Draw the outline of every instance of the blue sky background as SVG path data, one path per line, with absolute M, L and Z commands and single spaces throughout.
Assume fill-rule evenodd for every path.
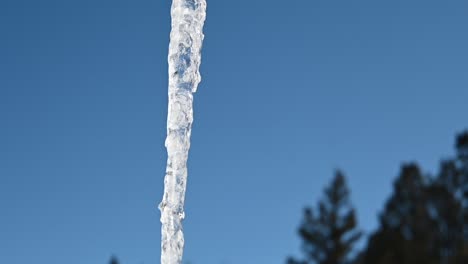
M 315 204 L 337 167 L 346 173 L 359 216 L 360 225 L 367 233 L 377 226 L 376 216 L 391 191 L 391 184 L 403 161 L 419 161 L 426 172 L 435 172 L 440 158 L 452 155 L 454 134 L 468 127 L 468 1 L 423 1 L 209 0 L 202 65 L 202 82 L 195 97 L 195 118 L 190 156 L 185 225 L 186 237 L 185 259 L 193 264 L 283 263 L 288 255 L 299 256 L 300 240 L 296 233 L 304 205 Z M 150 0 L 0 0 L 0 263 L 105 264 L 113 253 L 125 264 L 159 263 L 160 231 L 158 204 L 162 197 L 166 155 L 164 145 L 167 108 L 167 55 L 170 26 L 170 0 Z

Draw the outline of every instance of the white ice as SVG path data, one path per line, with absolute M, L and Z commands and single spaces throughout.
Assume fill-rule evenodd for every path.
M 182 222 L 184 216 L 184 204 L 187 175 L 187 161 L 190 144 L 191 127 L 193 120 L 193 95 L 201 79 L 199 69 L 201 58 L 201 49 L 204 36 L 202 31 L 206 15 L 206 0 L 173 0 L 171 10 L 172 26 L 170 38 L 168 61 L 169 65 L 169 96 L 167 127 L 167 137 L 165 143 L 167 150 L 168 156 L 164 186 L 164 195 L 159 207 L 161 211 L 162 234 L 161 249 L 161 264 L 181 264 L 184 245 Z

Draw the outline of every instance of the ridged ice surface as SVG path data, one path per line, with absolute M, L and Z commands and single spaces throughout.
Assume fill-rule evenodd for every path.
M 193 96 L 201 79 L 199 69 L 201 58 L 201 49 L 204 36 L 202 32 L 206 14 L 206 0 L 173 0 L 171 11 L 172 23 L 170 38 L 168 62 L 169 62 L 169 97 L 167 127 L 167 137 L 165 143 L 168 154 L 166 173 L 164 181 L 164 196 L 160 204 L 162 229 L 161 264 L 181 264 L 182 260 L 184 241 L 182 223 L 184 216 L 184 204 L 187 175 L 187 161 L 190 144 L 191 127 L 193 120 L 193 112 L 192 108 Z

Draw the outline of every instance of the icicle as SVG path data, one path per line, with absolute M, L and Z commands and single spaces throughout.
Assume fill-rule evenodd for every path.
M 206 0 L 173 0 L 171 11 L 172 23 L 170 38 L 168 62 L 169 62 L 169 97 L 167 127 L 167 137 L 165 143 L 168 154 L 168 158 L 164 183 L 164 196 L 160 204 L 162 229 L 161 264 L 180 264 L 182 260 L 184 241 L 182 223 L 184 216 L 184 204 L 187 175 L 187 161 L 190 144 L 191 127 L 193 120 L 193 95 L 201 79 L 199 69 L 201 58 L 201 49 L 204 36 L 202 32 L 206 14 Z

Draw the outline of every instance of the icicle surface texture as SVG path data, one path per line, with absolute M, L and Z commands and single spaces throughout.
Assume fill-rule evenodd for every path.
M 204 36 L 202 31 L 206 15 L 206 0 L 173 0 L 171 9 L 172 25 L 170 39 L 168 60 L 169 66 L 169 97 L 167 127 L 167 137 L 165 143 L 168 154 L 168 158 L 164 183 L 164 194 L 163 199 L 159 206 L 161 213 L 162 232 L 161 259 L 161 264 L 181 264 L 182 260 L 184 241 L 182 223 L 184 216 L 184 204 L 187 175 L 187 161 L 190 144 L 191 127 L 193 120 L 193 95 L 201 79 L 199 71 L 201 60 L 201 49 Z

